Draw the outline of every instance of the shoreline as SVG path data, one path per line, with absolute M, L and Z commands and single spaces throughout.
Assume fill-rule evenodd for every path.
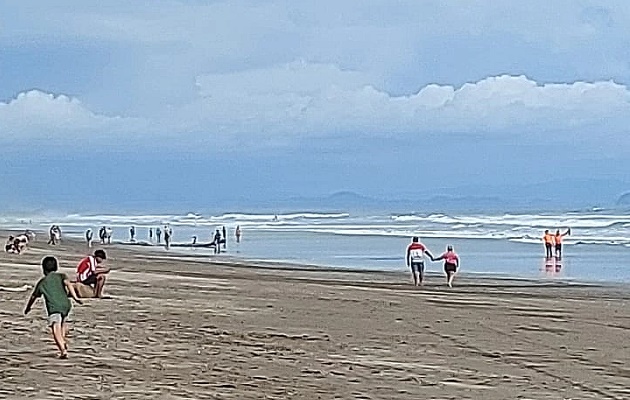
M 158 255 L 164 258 L 184 258 L 190 261 L 210 262 L 219 265 L 228 265 L 238 268 L 266 268 L 281 271 L 307 271 L 332 272 L 352 274 L 373 274 L 401 278 L 409 281 L 410 273 L 408 269 L 393 270 L 323 265 L 293 261 L 271 260 L 243 257 L 228 253 L 223 253 L 219 256 L 211 254 L 195 255 L 182 248 L 178 248 L 167 250 L 161 245 L 145 245 L 127 244 L 130 242 L 114 241 L 108 245 L 102 245 L 95 241 L 92 246 L 92 251 L 96 248 L 116 248 L 125 251 L 154 256 Z M 630 282 L 618 282 L 606 280 L 591 280 L 580 278 L 558 277 L 533 277 L 503 273 L 475 272 L 467 272 L 464 268 L 463 272 L 458 272 L 458 280 L 464 278 L 470 280 L 506 282 L 506 284 L 519 282 L 549 286 L 583 286 L 607 288 L 622 290 L 630 290 Z M 82 240 L 73 236 L 64 236 L 63 240 L 77 246 L 87 247 Z M 437 271 L 426 271 L 425 276 L 432 279 L 444 279 L 444 273 Z M 25 230 L 0 228 L 0 237 L 5 238 L 8 234 L 25 232 Z M 38 241 L 47 236 L 47 232 L 38 230 L 32 230 L 37 236 Z
M 31 316 L 21 314 L 30 291 L 0 291 L 0 323 L 4 333 L 0 345 L 0 360 L 3 364 L 0 398 L 33 398 L 224 399 L 446 398 L 502 400 L 509 398 L 537 398 L 624 399 L 630 395 L 630 371 L 626 363 L 630 356 L 630 346 L 617 339 L 630 331 L 630 293 L 623 288 L 468 277 L 463 275 L 450 290 L 441 279 L 430 277 L 425 287 L 413 287 L 405 273 L 362 271 L 271 265 L 163 252 L 145 252 L 113 245 L 105 246 L 111 271 L 105 289 L 106 299 L 86 299 L 83 306 L 75 305 L 71 314 L 70 360 L 58 360 L 46 325 L 42 302 L 38 300 Z M 41 276 L 40 259 L 49 254 L 59 258 L 61 271 L 71 276 L 78 261 L 88 252 L 86 245 L 67 239 L 59 246 L 47 246 L 40 236 L 23 255 L 0 254 L 0 280 L 13 287 L 34 284 Z M 83 376 L 82 384 L 76 384 L 76 376 Z

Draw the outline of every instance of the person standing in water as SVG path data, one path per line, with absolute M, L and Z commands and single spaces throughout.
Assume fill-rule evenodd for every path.
M 165 226 L 164 229 L 164 236 L 166 250 L 170 248 L 170 243 L 172 235 L 172 230 L 167 226 Z
M 215 245 L 214 250 L 215 254 L 219 254 L 221 252 L 220 247 L 221 237 L 221 233 L 219 229 L 216 229 L 216 231 L 214 237 L 214 243 Z
M 552 249 L 554 244 L 554 236 L 548 231 L 550 230 L 545 230 L 543 238 L 544 243 L 545 247 L 545 258 L 549 258 L 553 257 L 553 253 Z
M 236 243 L 240 243 L 241 233 L 240 226 L 237 225 L 235 232 L 236 239 Z
M 148 235 L 149 237 L 149 241 L 152 242 L 153 240 L 153 228 L 149 228 Z
M 136 227 L 132 226 L 130 228 L 130 241 L 135 241 L 135 228 Z
M 555 252 L 556 258 L 561 259 L 562 255 L 562 241 L 564 237 L 571 234 L 571 230 L 569 227 L 564 234 L 561 234 L 559 229 L 557 230 L 555 235 L 554 238 L 555 248 Z
M 425 246 L 420 242 L 418 237 L 413 237 L 411 242 L 408 246 L 406 252 L 406 264 L 411 270 L 412 278 L 415 286 L 420 286 L 423 284 L 425 264 L 425 253 L 433 261 L 433 256 Z
M 161 227 L 157 227 L 156 229 L 156 233 L 157 243 L 160 244 L 161 242 L 161 236 L 162 232 L 160 228 Z
M 223 243 L 224 241 L 223 246 L 224 250 L 226 250 L 227 242 L 227 231 L 225 226 L 223 226 L 222 229 L 222 233 Z
M 459 267 L 460 260 L 458 255 L 454 252 L 452 244 L 447 246 L 447 251 L 437 258 L 432 260 L 435 261 L 444 260 L 444 269 L 446 276 L 448 286 L 452 287 L 453 280 L 456 273 Z

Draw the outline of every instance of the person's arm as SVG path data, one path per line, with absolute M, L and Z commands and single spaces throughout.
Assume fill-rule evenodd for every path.
M 433 261 L 439 261 L 444 259 L 444 254 L 443 254 L 438 257 L 433 259 Z
M 428 249 L 425 249 L 425 254 L 432 260 L 430 261 L 435 261 L 434 257 L 433 256 Z
M 568 235 L 572 234 L 571 233 L 571 229 L 569 227 L 566 232 L 565 232 L 563 236 Z
M 30 297 L 24 310 L 24 315 L 26 315 L 30 312 L 33 305 L 37 298 L 33 293 Z
M 410 246 L 408 246 L 406 251 L 406 255 L 405 260 L 406 258 L 406 264 L 409 268 L 410 264 Z
M 95 268 L 94 273 L 97 274 L 107 274 L 110 272 L 110 268 L 101 266 L 99 266 Z
M 67 279 L 64 279 L 64 285 L 65 285 L 68 292 L 73 300 L 79 304 L 83 304 L 82 302 L 77 295 L 74 285 Z

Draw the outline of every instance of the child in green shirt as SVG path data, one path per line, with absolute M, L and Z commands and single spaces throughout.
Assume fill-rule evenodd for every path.
M 68 329 L 66 321 L 72 306 L 68 297 L 68 293 L 78 304 L 82 304 L 81 300 L 77 297 L 74 287 L 65 274 L 56 272 L 58 268 L 58 264 L 55 257 L 49 256 L 42 259 L 42 267 L 44 275 L 37 283 L 28 302 L 24 311 L 25 316 L 29 313 L 33 304 L 37 298 L 43 295 L 48 315 L 48 322 L 55 342 L 60 352 L 60 358 L 65 359 L 68 355 L 68 349 L 66 341 L 66 337 Z

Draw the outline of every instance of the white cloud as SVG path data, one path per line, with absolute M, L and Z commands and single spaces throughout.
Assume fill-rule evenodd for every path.
M 32 90 L 17 95 L 17 97 L 7 102 L 0 102 L 0 125 L 3 131 L 5 140 L 29 140 L 34 138 L 43 139 L 63 139 L 111 134 L 119 134 L 141 128 L 140 120 L 105 116 L 96 114 L 84 107 L 78 99 L 62 95 L 55 95 L 36 90 Z
M 554 84 L 538 84 L 524 76 L 504 76 L 490 77 L 458 87 L 430 84 L 410 96 L 395 96 L 371 86 L 367 76 L 358 72 L 343 70 L 331 65 L 312 64 L 298 62 L 268 69 L 201 76 L 197 81 L 202 98 L 194 110 L 198 118 L 188 115 L 188 121 L 205 126 L 214 123 L 223 126 L 225 130 L 254 133 L 259 130 L 288 134 L 298 133 L 324 135 L 340 131 L 374 135 L 395 133 L 404 134 L 422 134 L 436 132 L 493 132 L 497 134 L 507 134 L 525 129 L 547 132 L 571 129 L 603 120 L 627 121 L 630 109 L 630 93 L 627 87 L 610 81 L 590 83 L 582 82 Z M 625 125 L 619 125 L 619 131 L 625 131 Z

